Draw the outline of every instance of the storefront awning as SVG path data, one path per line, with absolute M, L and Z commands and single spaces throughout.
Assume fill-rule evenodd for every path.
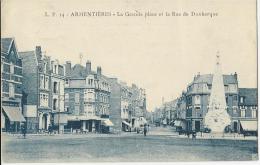
M 240 121 L 241 127 L 242 125 L 243 130 L 248 131 L 257 131 L 257 121 Z
M 131 124 L 125 121 L 123 121 L 121 122 L 130 127 L 131 127 Z
M 185 127 L 185 125 L 184 121 L 180 120 L 175 120 L 174 122 L 174 126 L 179 127 Z
M 109 119 L 105 119 L 104 121 L 103 119 L 101 124 L 105 126 L 114 126 L 114 125 Z
M 177 120 L 175 121 L 174 122 L 174 126 L 178 127 L 181 126 L 181 121 Z
M 7 106 L 3 106 L 2 108 L 6 114 L 10 121 L 17 122 L 24 122 L 26 121 L 21 112 L 19 107 L 13 107 Z

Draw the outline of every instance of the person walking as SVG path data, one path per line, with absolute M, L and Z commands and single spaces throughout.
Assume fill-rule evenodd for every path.
M 144 136 L 146 136 L 148 129 L 148 127 L 146 123 L 144 126 Z
M 52 134 L 52 128 L 50 124 L 49 123 L 48 130 L 48 134 Z
M 26 136 L 26 127 L 24 123 L 23 123 L 21 127 L 21 131 L 24 138 L 25 140 Z

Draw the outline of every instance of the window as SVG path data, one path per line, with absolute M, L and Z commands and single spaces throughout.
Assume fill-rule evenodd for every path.
M 201 96 L 197 95 L 195 97 L 195 104 L 200 104 L 200 97 Z
M 242 103 L 243 105 L 244 101 L 244 97 L 240 97 L 240 103 Z
M 237 95 L 234 95 L 233 98 L 234 101 L 237 101 Z
M 252 111 L 252 118 L 256 118 L 257 114 L 256 116 L 256 110 L 254 108 Z
M 75 93 L 75 103 L 79 103 L 80 101 L 80 93 Z
M 67 79 L 65 79 L 65 84 L 68 85 L 69 84 L 69 80 Z
M 226 91 L 228 91 L 228 85 L 224 85 L 225 92 Z
M 14 74 L 14 64 L 12 62 L 10 65 L 10 73 L 13 74 Z
M 57 99 L 53 99 L 53 110 L 57 110 Z
M 54 73 L 57 74 L 57 65 L 54 65 Z
M 226 100 L 226 104 L 228 104 L 228 96 L 225 97 Z
M 79 106 L 75 106 L 75 110 L 74 113 L 75 115 L 79 115 Z
M 15 95 L 15 93 L 14 84 L 10 83 L 9 84 L 9 97 L 14 97 Z
M 54 82 L 53 87 L 53 91 L 54 93 L 58 93 L 58 83 L 56 82 Z
M 241 109 L 241 117 L 245 117 L 245 109 Z
M 42 74 L 40 77 L 40 88 L 43 89 L 44 89 L 44 76 Z
M 69 100 L 69 93 L 65 93 L 65 102 L 68 102 Z
M 67 106 L 65 106 L 65 112 L 69 112 L 69 107 Z
M 47 77 L 45 77 L 45 89 L 49 89 L 49 78 Z
M 47 65 L 48 64 L 44 63 L 44 73 L 47 73 Z

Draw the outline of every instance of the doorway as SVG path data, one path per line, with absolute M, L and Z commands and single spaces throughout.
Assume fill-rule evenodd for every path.
M 200 131 L 200 121 L 195 121 L 195 131 L 198 132 Z

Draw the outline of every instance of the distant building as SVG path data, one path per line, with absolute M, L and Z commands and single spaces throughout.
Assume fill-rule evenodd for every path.
M 111 83 L 111 88 L 110 107 L 110 118 L 111 120 L 114 124 L 114 129 L 118 131 L 122 131 L 120 130 L 126 131 L 130 130 L 132 127 L 131 123 L 132 113 L 132 104 L 131 100 L 132 96 L 132 92 L 130 90 L 127 86 L 126 83 L 118 82 L 117 78 L 110 78 L 109 81 L 110 85 Z
M 133 131 L 141 125 L 146 122 L 147 122 L 145 118 L 146 116 L 146 99 L 145 90 L 141 88 L 138 88 L 136 84 L 132 84 L 132 86 L 127 86 L 127 84 L 122 82 L 118 82 L 117 78 L 110 78 L 109 81 L 111 85 L 111 89 L 110 110 L 110 118 L 114 124 L 114 128 L 119 131 L 121 130 L 126 131 Z
M 27 128 L 29 132 L 42 131 L 47 131 L 49 126 L 54 127 L 57 123 L 58 117 L 56 115 L 64 112 L 64 67 L 56 60 L 53 62 L 49 56 L 43 55 L 43 53 L 40 46 L 36 46 L 35 51 L 20 52 L 22 60 L 24 65 L 23 69 L 24 81 L 23 89 L 27 97 L 23 101 L 24 116 L 26 117 L 27 123 Z M 53 120 L 57 117 L 56 121 Z M 62 129 L 62 127 L 59 128 Z
M 68 61 L 65 66 L 66 70 L 65 91 L 65 108 L 69 114 L 67 118 L 67 124 L 65 127 L 66 129 L 79 130 L 90 132 L 107 132 L 110 126 L 114 125 L 109 119 L 109 114 L 110 108 L 109 104 L 110 96 L 110 85 L 107 77 L 103 75 L 101 71 L 101 67 L 97 67 L 96 72 L 92 71 L 91 66 L 91 62 L 88 60 L 85 67 L 77 63 L 74 67 L 71 67 L 71 62 Z
M 25 122 L 25 119 L 22 114 L 22 106 L 21 102 L 23 93 L 22 92 L 22 84 L 23 80 L 22 69 L 22 62 L 16 46 L 14 38 L 1 38 L 1 104 L 1 129 L 4 131 L 16 132 L 20 130 L 20 126 L 21 122 Z

